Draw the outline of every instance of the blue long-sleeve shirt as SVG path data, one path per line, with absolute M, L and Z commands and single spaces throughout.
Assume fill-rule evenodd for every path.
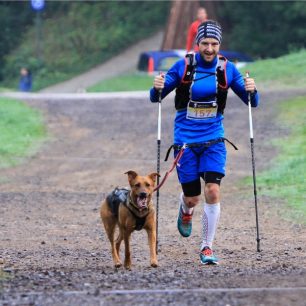
M 201 143 L 224 136 L 223 117 L 222 113 L 217 113 L 216 117 L 202 120 L 191 120 L 186 117 L 187 113 L 187 109 L 177 111 L 174 124 L 174 144 L 195 143 Z M 210 63 L 205 61 L 198 52 L 196 55 L 196 63 L 194 81 L 191 86 L 191 100 L 200 101 L 206 97 L 214 96 L 217 92 L 216 67 L 218 61 L 217 57 Z M 246 105 L 248 102 L 248 94 L 244 87 L 244 79 L 233 63 L 227 60 L 226 69 L 227 84 L 240 98 Z M 185 67 L 185 60 L 181 59 L 172 66 L 165 76 L 165 86 L 162 92 L 162 99 L 173 90 L 179 86 L 184 75 Z M 150 94 L 150 98 L 151 102 L 158 102 L 159 92 L 155 89 L 151 87 Z M 257 92 L 251 95 L 251 103 L 252 107 L 256 107 L 259 102 L 259 98 Z

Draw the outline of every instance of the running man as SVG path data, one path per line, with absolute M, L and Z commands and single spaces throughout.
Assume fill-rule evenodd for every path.
M 203 264 L 218 264 L 218 259 L 214 254 L 212 248 L 220 214 L 220 183 L 225 174 L 226 155 L 227 155 L 224 139 L 223 114 L 226 103 L 227 91 L 229 86 L 237 96 L 247 105 L 249 93 L 252 107 L 257 107 L 259 100 L 254 80 L 250 78 L 244 79 L 233 63 L 227 60 L 219 54 L 222 32 L 221 27 L 216 21 L 208 20 L 199 26 L 196 39 L 200 52 L 193 54 L 187 54 L 185 58 L 175 63 L 165 76 L 159 75 L 154 78 L 153 87 L 150 91 L 150 98 L 152 102 L 157 102 L 159 98 L 159 91 L 161 91 L 162 98 L 168 95 L 172 90 L 176 89 L 175 106 L 177 110 L 174 125 L 174 147 L 176 156 L 183 145 L 187 146 L 177 168 L 178 178 L 183 191 L 179 199 L 179 208 L 177 226 L 180 233 L 183 237 L 190 237 L 192 230 L 192 218 L 195 206 L 200 203 L 201 187 L 201 178 L 205 181 L 204 192 L 205 200 L 202 219 L 203 227 L 203 238 L 200 249 L 200 259 Z

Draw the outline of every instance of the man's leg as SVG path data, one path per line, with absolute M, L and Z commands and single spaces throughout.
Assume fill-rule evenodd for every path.
M 200 201 L 201 187 L 201 183 L 198 171 L 198 158 L 190 148 L 187 148 L 184 153 L 180 161 L 180 165 L 176 167 L 179 180 L 181 184 L 183 193 L 180 195 L 179 202 L 179 211 L 177 223 L 178 230 L 183 237 L 190 237 L 192 230 L 192 217 L 194 208 Z
M 211 263 L 216 264 L 218 260 L 214 256 L 212 251 L 212 247 L 220 215 L 220 182 L 223 176 L 223 174 L 215 172 L 209 172 L 205 174 L 205 180 L 206 182 L 204 190 L 205 198 L 204 209 L 202 218 L 203 228 L 203 240 L 201 246 L 201 252 L 200 256 L 203 264 L 207 264 Z
M 220 215 L 220 185 L 213 183 L 206 183 L 204 190 L 205 198 L 206 202 L 204 203 L 203 220 L 203 241 L 201 247 L 202 250 L 206 246 L 212 249 L 213 242 L 215 235 Z
M 180 200 L 180 205 L 177 226 L 180 233 L 183 237 L 190 237 L 192 230 L 192 218 L 194 207 L 200 203 L 201 185 L 200 178 L 196 180 L 188 183 L 181 183 L 183 192 L 181 193 Z

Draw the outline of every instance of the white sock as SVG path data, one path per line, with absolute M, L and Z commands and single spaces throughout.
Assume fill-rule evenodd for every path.
M 212 246 L 217 227 L 220 215 L 220 203 L 210 204 L 204 203 L 204 209 L 202 218 L 203 230 L 203 241 L 201 246 L 201 250 L 206 246 L 212 248 Z
M 189 208 L 185 203 L 183 196 L 184 196 L 183 193 L 181 193 L 180 198 L 180 202 L 182 206 L 183 212 L 187 214 L 192 214 L 193 212 L 193 208 Z

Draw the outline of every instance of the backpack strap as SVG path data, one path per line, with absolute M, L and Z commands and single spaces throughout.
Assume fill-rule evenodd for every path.
M 217 76 L 218 87 L 219 87 L 225 90 L 225 89 L 227 90 L 228 89 L 226 71 L 227 59 L 223 56 L 222 55 L 218 55 L 218 60 L 216 68 L 216 72 Z
M 181 82 L 184 83 L 191 83 L 193 79 L 194 72 L 196 64 L 196 62 L 195 53 L 187 53 L 185 57 L 185 68 L 183 76 Z
M 224 56 L 220 55 L 218 55 L 218 60 L 216 68 L 217 82 L 217 89 L 216 100 L 218 105 L 218 109 L 217 111 L 222 114 L 224 113 L 224 110 L 226 106 L 226 103 L 228 91 L 228 85 L 226 71 L 227 60 Z

